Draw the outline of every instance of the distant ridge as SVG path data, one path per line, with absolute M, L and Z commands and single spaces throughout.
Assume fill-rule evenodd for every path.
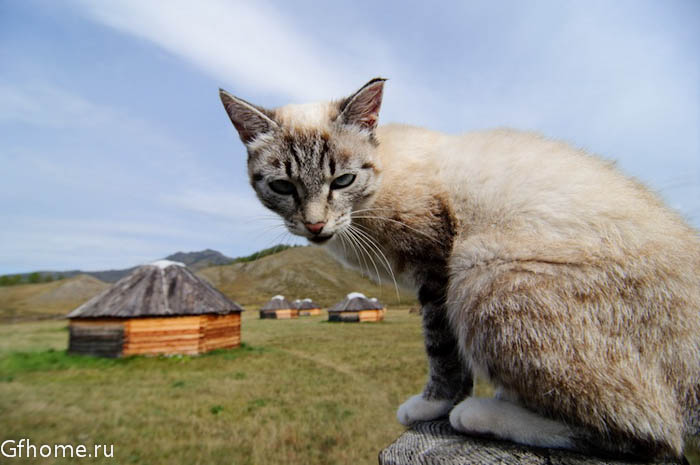
M 211 266 L 227 265 L 235 261 L 231 258 L 230 258 L 215 250 L 209 249 L 204 249 L 206 250 L 195 252 L 177 252 L 164 258 L 164 259 L 183 263 L 187 266 L 193 269 L 198 270 Z
M 221 266 L 235 263 L 255 261 L 266 256 L 281 252 L 295 246 L 281 244 L 255 252 L 247 256 L 232 258 L 212 249 L 192 252 L 177 252 L 162 259 L 181 262 L 196 271 L 213 266 Z M 37 283 L 54 281 L 60 279 L 70 278 L 80 275 L 88 275 L 107 283 L 113 283 L 135 270 L 137 265 L 129 268 L 95 271 L 70 270 L 66 271 L 39 271 L 26 273 L 10 274 L 0 276 L 0 287 L 15 284 Z
M 51 280 L 66 278 L 71 278 L 80 275 L 87 275 L 98 279 L 107 283 L 113 283 L 135 270 L 138 266 L 134 266 L 124 269 L 117 269 L 97 271 L 68 270 L 66 271 L 39 271 L 27 273 L 13 274 L 4 275 L 0 278 L 4 278 L 9 282 L 8 278 L 20 277 L 21 283 L 34 282 L 45 282 Z M 192 252 L 177 252 L 166 257 L 163 259 L 174 261 L 178 261 L 183 263 L 194 270 L 199 270 L 211 266 L 218 266 L 233 263 L 237 260 L 226 256 L 216 250 L 206 249 L 205 250 Z M 32 281 L 27 278 L 33 275 L 38 276 L 38 280 Z
M 231 264 L 210 266 L 199 269 L 196 274 L 205 278 L 228 297 L 250 310 L 257 310 L 274 295 L 281 294 L 291 300 L 309 298 L 324 308 L 334 304 L 353 291 L 361 292 L 369 297 L 377 297 L 386 305 L 416 305 L 415 295 L 399 288 L 400 300 L 392 284 L 385 281 L 382 288 L 355 271 L 344 267 L 337 262 L 321 247 L 309 246 L 304 247 L 283 247 L 264 250 L 250 256 L 233 259 Z M 57 317 L 61 318 L 79 305 L 108 287 L 109 285 L 95 278 L 95 274 L 116 280 L 116 273 L 127 273 L 131 270 L 116 270 L 86 274 L 51 282 L 10 286 L 0 286 L 0 321 L 19 321 Z M 203 252 L 202 256 L 192 253 L 173 254 L 167 258 L 188 261 L 196 266 L 219 255 Z

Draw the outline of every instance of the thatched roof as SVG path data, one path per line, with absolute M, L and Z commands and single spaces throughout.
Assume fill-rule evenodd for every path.
M 370 299 L 358 292 L 354 292 L 347 295 L 343 300 L 327 310 L 330 312 L 354 311 L 367 310 L 383 309 L 383 305 L 375 298 Z
M 293 303 L 294 307 L 300 310 L 315 309 L 319 309 L 320 307 L 319 305 L 315 303 L 310 298 L 306 298 L 304 299 L 296 299 Z
M 242 307 L 229 299 L 207 282 L 194 274 L 181 263 L 163 260 L 137 267 L 133 272 L 119 280 L 109 288 L 91 299 L 70 313 L 67 318 L 132 317 L 196 315 L 201 314 L 226 314 L 243 311 Z
M 292 303 L 287 300 L 281 295 L 276 295 L 269 301 L 261 307 L 260 311 L 274 310 L 296 309 Z

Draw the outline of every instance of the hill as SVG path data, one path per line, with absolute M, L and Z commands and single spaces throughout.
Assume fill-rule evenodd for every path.
M 324 249 L 317 247 L 295 247 L 254 261 L 202 269 L 198 272 L 229 297 L 242 305 L 255 308 L 276 294 L 282 294 L 291 299 L 310 297 L 325 307 L 334 304 L 349 292 L 358 291 L 370 296 L 376 296 L 387 305 L 395 305 L 399 303 L 393 285 L 378 286 L 357 272 L 346 268 L 335 261 Z M 404 305 L 415 305 L 415 297 L 412 293 L 400 289 L 400 303 Z
M 98 293 L 107 288 L 108 284 L 90 276 L 84 275 L 79 275 L 74 277 L 48 283 L 28 284 L 16 286 L 10 286 L 0 287 L 0 321 L 7 322 L 48 318 L 64 315 Z
M 235 260 L 217 251 L 210 249 L 204 249 L 206 250 L 195 252 L 178 252 L 165 258 L 168 260 L 180 262 L 193 269 L 197 270 L 213 266 L 230 264 Z
M 34 272 L 0 276 L 0 287 L 9 284 L 21 284 L 32 283 L 32 277 L 34 277 L 36 283 L 50 281 L 57 279 L 71 278 L 80 275 L 86 275 L 91 276 L 101 281 L 109 283 L 113 283 L 132 272 L 137 267 L 132 267 L 124 269 L 117 269 L 97 271 L 68 270 L 66 271 L 38 271 Z M 194 270 L 198 270 L 207 267 L 232 263 L 241 260 L 246 260 L 251 257 L 243 257 L 235 259 L 228 257 L 217 251 L 210 249 L 206 249 L 202 251 L 190 252 L 177 252 L 166 257 L 167 260 L 178 261 L 183 263 Z
M 197 273 L 204 277 L 233 300 L 253 310 L 276 294 L 282 294 L 292 299 L 310 297 L 325 307 L 332 305 L 349 292 L 354 291 L 377 297 L 387 305 L 415 305 L 415 298 L 411 292 L 400 291 L 400 303 L 393 286 L 387 285 L 380 287 L 358 273 L 340 265 L 320 247 L 292 247 L 277 253 L 268 250 L 237 259 L 234 264 L 202 268 Z M 0 321 L 17 321 L 61 317 L 110 285 L 90 275 L 82 274 L 73 277 L 47 283 L 27 284 L 0 287 Z M 212 250 L 215 254 L 184 253 L 171 255 L 170 259 L 183 258 L 189 261 L 191 267 L 201 266 L 207 259 L 219 259 L 224 256 Z M 125 274 L 134 269 L 119 270 Z

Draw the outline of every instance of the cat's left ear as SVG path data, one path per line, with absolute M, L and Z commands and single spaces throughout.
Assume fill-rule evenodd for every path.
M 382 78 L 374 78 L 351 96 L 340 102 L 338 120 L 346 124 L 355 125 L 368 130 L 373 131 L 377 125 L 378 119 L 378 115 L 381 105 L 383 94 L 383 86 L 386 79 Z
M 230 94 L 222 89 L 219 89 L 219 94 L 224 107 L 231 121 L 237 130 L 242 141 L 246 145 L 256 139 L 259 135 L 270 132 L 278 128 L 278 124 L 272 119 L 272 113 L 262 108 L 245 101 Z

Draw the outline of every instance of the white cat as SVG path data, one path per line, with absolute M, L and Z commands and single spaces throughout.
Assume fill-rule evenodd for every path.
M 423 325 L 430 371 L 425 390 L 399 407 L 398 418 L 404 425 L 448 415 L 453 428 L 468 433 L 488 434 L 526 444 L 652 457 L 682 457 L 685 437 L 700 434 L 700 243 L 699 234 L 639 183 L 620 174 L 612 164 L 540 135 L 506 129 L 453 136 L 415 127 L 395 125 L 376 127 L 385 80 L 376 78 L 349 97 L 335 102 L 262 109 L 221 90 L 221 99 L 248 152 L 250 182 L 263 204 L 280 215 L 291 232 L 325 245 L 342 260 L 359 267 L 364 259 L 347 245 L 352 242 L 376 259 L 378 273 L 391 267 L 394 274 L 417 291 L 423 308 Z M 496 384 L 500 394 L 494 399 L 470 398 L 473 372 Z

